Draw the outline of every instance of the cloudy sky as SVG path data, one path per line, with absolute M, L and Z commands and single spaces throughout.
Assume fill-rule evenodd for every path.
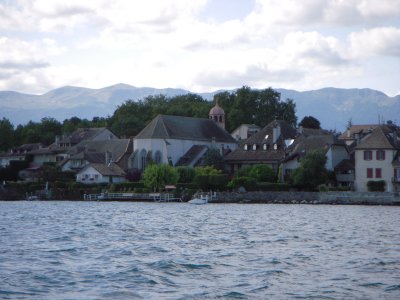
M 170 0 L 0 0 L 0 90 L 11 90 L 28 93 L 41 94 L 58 87 L 68 85 L 99 88 L 119 83 L 124 83 L 137 86 L 184 88 L 195 92 L 207 92 L 219 89 L 236 88 L 245 85 L 256 88 L 285 88 L 307 90 L 325 87 L 356 88 L 371 88 L 380 90 L 391 96 L 400 94 L 400 0 Z

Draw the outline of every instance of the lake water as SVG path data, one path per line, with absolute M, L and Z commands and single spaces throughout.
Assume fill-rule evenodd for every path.
M 400 299 L 400 207 L 359 206 L 275 205 L 211 204 L 203 206 L 194 206 L 184 203 L 74 202 L 0 202 L 0 299 L 254 299 Z

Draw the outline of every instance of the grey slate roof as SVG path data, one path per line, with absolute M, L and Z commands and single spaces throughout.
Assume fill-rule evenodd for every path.
M 75 146 L 70 149 L 68 153 L 71 155 L 71 159 L 84 159 L 88 158 L 88 161 L 95 162 L 97 158 L 94 157 L 99 154 L 104 155 L 108 151 L 112 153 L 112 157 L 114 162 L 119 161 L 123 156 L 127 152 L 132 153 L 132 144 L 130 139 L 112 139 L 109 140 L 84 141 Z M 92 156 L 95 161 L 89 161 Z
M 225 161 L 230 162 L 277 162 L 285 157 L 285 147 L 284 140 L 289 139 L 294 139 L 297 133 L 297 131 L 287 123 L 281 120 L 274 120 L 258 132 L 247 139 L 240 142 L 239 147 L 230 153 L 225 157 Z M 279 125 L 281 128 L 281 135 L 277 142 L 278 147 L 275 151 L 273 147 L 273 128 Z M 263 144 L 268 144 L 268 150 L 263 150 Z M 248 150 L 244 150 L 244 144 L 250 145 L 249 146 Z M 253 151 L 252 147 L 255 143 L 257 149 Z
M 166 115 L 159 115 L 151 121 L 134 139 L 182 139 L 187 140 L 210 141 L 215 138 L 216 142 L 232 143 L 236 143 L 235 139 L 232 138 L 230 134 L 220 127 L 213 121 L 209 119 L 187 117 Z
M 201 152 L 206 150 L 208 147 L 204 145 L 193 145 L 178 161 L 176 164 L 176 166 L 185 166 L 190 165 L 190 164 Z
M 325 152 L 329 150 L 332 145 L 336 145 L 346 147 L 345 142 L 341 140 L 337 140 L 333 134 L 320 134 L 316 135 L 301 135 L 296 138 L 293 144 L 289 147 L 287 151 L 288 155 L 284 160 L 287 161 L 299 156 L 302 156 L 312 151 L 319 150 Z
M 392 127 L 385 125 L 381 125 L 373 130 L 369 135 L 362 140 L 362 142 L 355 147 L 356 150 L 369 149 L 400 149 L 400 142 L 398 138 L 395 138 L 396 134 L 399 136 L 400 131 L 398 128 Z
M 98 172 L 104 176 L 118 176 L 122 177 L 126 175 L 126 174 L 118 165 L 114 163 L 110 166 L 105 165 L 107 164 L 101 164 L 93 163 L 87 166 L 87 167 L 91 166 L 92 167 L 98 171 Z
M 73 145 L 77 144 L 82 141 L 86 140 L 91 139 L 103 131 L 107 129 L 108 128 L 102 127 L 104 128 L 79 128 L 73 132 L 68 136 L 64 137 L 60 140 L 60 143 L 67 143 Z

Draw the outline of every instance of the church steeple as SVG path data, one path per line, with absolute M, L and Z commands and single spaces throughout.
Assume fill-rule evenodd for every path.
M 217 100 L 216 103 L 214 107 L 212 108 L 211 109 L 209 113 L 209 119 L 210 119 L 216 122 L 221 128 L 225 129 L 225 112 L 219 105 Z

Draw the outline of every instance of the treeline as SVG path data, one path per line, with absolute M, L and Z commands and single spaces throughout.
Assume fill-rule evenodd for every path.
M 14 126 L 7 118 L 0 119 L 0 151 L 4 151 L 23 144 L 32 143 L 41 143 L 45 145 L 49 145 L 54 142 L 55 136 L 67 135 L 79 128 L 107 127 L 121 137 L 132 137 L 136 135 L 155 117 L 160 114 L 207 118 L 210 109 L 214 106 L 216 101 L 224 109 L 226 117 L 226 128 L 229 133 L 242 124 L 247 123 L 253 123 L 263 127 L 275 119 L 282 119 L 295 127 L 297 120 L 295 113 L 296 107 L 292 99 L 281 100 L 279 93 L 270 88 L 259 90 L 244 86 L 233 92 L 222 92 L 214 96 L 214 101 L 210 102 L 195 94 L 190 94 L 168 97 L 164 95 L 150 96 L 138 101 L 128 100 L 116 108 L 112 116 L 104 117 L 95 117 L 91 120 L 72 117 L 61 122 L 51 117 L 42 118 L 40 122 L 29 121 L 27 124 Z

